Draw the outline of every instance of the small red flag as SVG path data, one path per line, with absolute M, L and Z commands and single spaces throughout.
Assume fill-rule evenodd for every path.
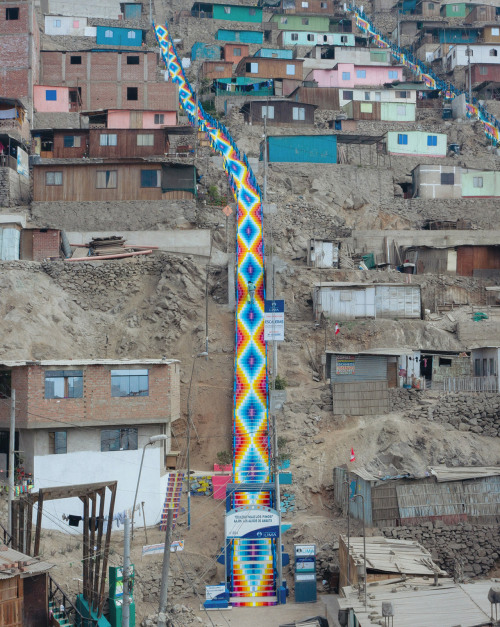
M 351 446 L 350 462 L 352 462 L 356 461 L 355 454 L 353 449 Z
M 340 328 L 338 323 L 336 323 L 335 326 L 335 335 L 336 335 L 340 332 Z

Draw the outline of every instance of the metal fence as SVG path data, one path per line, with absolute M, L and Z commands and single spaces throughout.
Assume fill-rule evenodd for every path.
M 498 392 L 498 378 L 495 376 L 488 376 L 486 377 L 448 377 L 443 380 L 443 388 L 444 392 Z

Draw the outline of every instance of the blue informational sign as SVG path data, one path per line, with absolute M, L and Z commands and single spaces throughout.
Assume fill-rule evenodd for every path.
M 284 341 L 284 300 L 274 300 L 265 300 L 264 307 L 264 341 Z
M 284 313 L 284 300 L 265 300 L 265 313 Z

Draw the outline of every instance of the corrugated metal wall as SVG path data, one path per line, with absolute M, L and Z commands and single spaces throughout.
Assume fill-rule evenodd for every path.
M 0 260 L 4 261 L 15 260 L 19 260 L 20 250 L 20 230 L 13 228 L 0 228 Z
M 388 357 L 384 355 L 354 355 L 354 374 L 337 374 L 336 371 L 338 356 L 332 355 L 330 362 L 330 378 L 333 383 L 350 383 L 360 381 L 387 381 L 387 369 Z
M 357 288 L 353 286 L 353 289 L 330 289 L 328 288 L 320 289 L 318 295 L 320 311 L 324 312 L 326 316 L 332 317 L 338 320 L 351 320 L 357 318 L 375 318 L 375 287 L 369 287 Z
M 367 525 L 373 525 L 371 500 L 372 490 L 370 482 L 366 481 L 354 474 L 350 475 L 346 469 L 338 467 L 333 470 L 334 488 L 334 502 L 342 511 L 345 516 L 347 512 L 347 492 L 345 484 L 347 479 L 349 482 L 349 495 L 351 499 L 356 494 L 362 494 L 365 504 L 365 521 Z M 349 507 L 351 516 L 356 519 L 363 520 L 363 508 L 362 499 L 358 498 L 350 501 Z
M 390 286 L 380 285 L 376 287 L 376 318 L 412 318 L 421 319 L 421 310 L 420 287 L 408 285 L 404 286 Z

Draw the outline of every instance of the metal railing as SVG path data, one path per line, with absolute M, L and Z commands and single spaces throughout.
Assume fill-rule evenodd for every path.
M 498 392 L 498 377 L 494 376 L 487 376 L 485 377 L 448 377 L 443 380 L 443 390 L 446 392 Z
M 50 575 L 48 575 L 49 583 L 49 600 L 54 603 L 55 610 L 58 610 L 63 604 L 66 619 L 73 625 L 79 625 L 82 627 L 96 627 L 98 624 L 98 620 L 85 617 L 79 612 L 68 596 Z

